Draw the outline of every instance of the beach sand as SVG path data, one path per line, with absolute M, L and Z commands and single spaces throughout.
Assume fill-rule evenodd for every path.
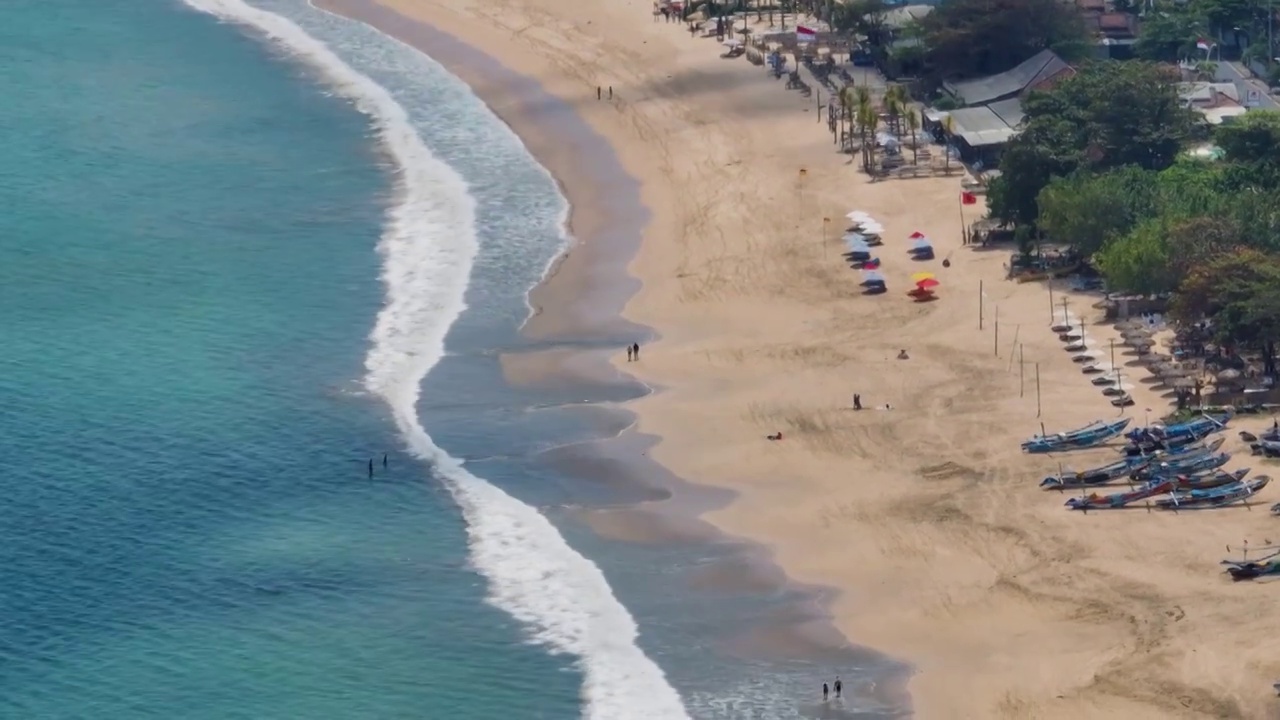
M 1218 565 L 1227 545 L 1262 544 L 1278 527 L 1266 511 L 1269 490 L 1254 507 L 1177 514 L 1137 510 L 1083 514 L 1064 511 L 1065 496 L 1036 488 L 1059 459 L 1023 456 L 1018 443 L 1044 425 L 1053 432 L 1119 414 L 1079 371 L 1048 326 L 1053 310 L 1045 286 L 1004 281 L 1008 251 L 961 248 L 961 215 L 976 220 L 981 207 L 959 205 L 959 176 L 870 181 L 834 149 L 815 105 L 743 59 L 721 59 L 714 39 L 692 39 L 682 26 L 653 21 L 646 2 L 573 3 L 562 0 L 379 0 L 380 4 L 460 38 L 564 99 L 613 146 L 652 213 L 630 272 L 644 285 L 625 308 L 625 317 L 654 329 L 661 338 L 644 344 L 641 362 L 617 366 L 662 390 L 631 404 L 642 430 L 663 438 L 648 454 L 686 480 L 735 490 L 737 500 L 705 518 L 728 533 L 766 543 L 791 578 L 841 590 L 830 609 L 837 627 L 851 641 L 908 661 L 918 670 L 908 685 L 916 715 L 926 718 L 1071 718 L 1268 717 L 1276 712 L 1270 684 L 1280 673 L 1271 638 L 1280 628 L 1268 587 L 1227 582 Z M 508 121 L 561 182 L 574 205 L 573 228 L 581 238 L 607 223 L 595 213 L 601 193 L 575 166 L 574 153 L 521 126 L 521 104 L 468 67 L 450 66 Z M 887 228 L 882 256 L 890 293 L 866 297 L 840 255 L 844 214 L 855 207 L 869 211 Z M 566 307 L 588 278 L 592 249 L 586 242 L 567 259 L 546 303 Z M 412 23 L 371 9 L 370 0 L 325 0 L 321 5 L 363 18 L 413 43 Z M 934 271 L 941 282 L 938 302 L 917 305 L 904 295 L 911 272 Z M 1169 405 L 1134 369 L 1135 418 L 1162 415 Z M 904 248 L 912 231 L 924 232 L 952 265 L 910 262 Z M 1070 305 L 1105 349 L 1108 329 L 1092 325 L 1091 297 L 1074 297 Z M 1106 449 L 1068 458 L 1077 469 L 1113 459 Z M 855 391 L 868 410 L 849 409 Z

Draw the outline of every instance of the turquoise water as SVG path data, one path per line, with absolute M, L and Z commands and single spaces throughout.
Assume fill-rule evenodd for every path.
M 514 389 L 501 382 L 499 351 L 530 346 L 516 332 L 528 313 L 525 294 L 562 246 L 565 205 L 550 178 L 463 84 L 425 56 L 354 22 L 318 11 L 300 0 L 9 0 L 0 30 L 0 286 L 0 640 L 0 718 L 384 718 L 653 720 L 885 716 L 896 712 L 873 696 L 898 669 L 880 657 L 837 650 L 778 656 L 730 649 L 748 628 L 784 626 L 804 596 L 787 589 L 743 593 L 696 587 L 698 574 L 745 552 L 729 542 L 625 545 L 595 538 L 571 510 L 653 498 L 653 490 L 616 480 L 613 468 L 577 475 L 547 449 L 620 431 L 630 420 L 587 404 L 627 399 L 644 391 L 635 384 Z M 859 696 L 836 708 L 812 701 L 820 679 L 841 671 Z M 596 337 L 573 342 L 615 348 L 624 338 Z
M 454 502 L 407 456 L 384 406 L 359 392 L 370 330 L 383 301 L 376 244 L 393 189 L 363 117 L 255 38 L 172 3 L 135 0 L 8 1 L 0 28 L 0 208 L 0 458 L 4 458 L 0 511 L 0 718 L 288 718 L 507 717 L 517 700 L 523 717 L 575 717 L 580 682 L 568 659 L 524 643 L 524 630 L 510 615 L 483 603 L 485 584 L 466 564 L 467 536 Z M 365 460 L 390 450 L 390 468 L 367 480 Z

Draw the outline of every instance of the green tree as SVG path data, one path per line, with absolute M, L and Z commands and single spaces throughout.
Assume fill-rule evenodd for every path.
M 1132 292 L 1153 294 L 1170 292 L 1176 288 L 1178 278 L 1172 273 L 1169 252 L 1169 245 L 1165 240 L 1167 225 L 1159 218 L 1150 218 L 1141 223 L 1126 236 L 1108 244 L 1094 256 L 1094 261 L 1113 288 Z
M 1198 38 L 1203 37 L 1207 31 L 1207 22 L 1199 12 L 1173 8 L 1148 14 L 1140 27 L 1138 39 L 1133 49 L 1137 56 L 1146 60 L 1173 62 L 1188 56 L 1197 57 L 1203 54 L 1196 46 Z
M 1192 112 L 1182 106 L 1176 91 L 1177 76 L 1162 67 L 1146 62 L 1102 62 L 1089 65 L 1045 92 L 1032 92 L 1024 104 L 1024 130 L 1009 143 L 1001 159 L 1001 176 L 992 183 L 989 196 L 992 215 L 1006 222 L 1033 223 L 1038 215 L 1037 197 L 1053 178 L 1081 170 L 1092 172 L 1128 165 L 1150 170 L 1161 170 L 1173 164 L 1193 126 Z
M 996 74 L 1010 69 L 1044 49 L 1052 49 L 1065 59 L 1074 60 L 1087 56 L 1090 40 L 1081 17 L 1073 5 L 1054 0 L 950 0 L 939 5 L 920 21 L 926 48 L 926 70 L 936 79 L 960 78 Z
M 1269 110 L 1254 110 L 1236 119 L 1232 122 L 1217 127 L 1214 132 L 1214 142 L 1223 150 L 1225 159 L 1234 162 L 1251 163 L 1261 160 L 1274 161 L 1280 158 L 1280 112 Z
M 1211 261 L 1192 269 L 1183 280 L 1170 307 L 1171 316 L 1183 322 L 1189 322 L 1212 316 L 1214 331 L 1218 342 L 1229 345 L 1246 345 L 1258 348 L 1263 352 L 1268 371 L 1274 373 L 1276 343 L 1280 340 L 1280 259 L 1275 255 L 1248 248 L 1217 256 Z
M 1152 214 L 1156 184 L 1155 174 L 1133 166 L 1127 166 L 1099 175 L 1081 172 L 1053 180 L 1038 194 L 1038 227 L 1054 242 L 1070 244 L 1086 256 L 1095 253 L 1108 243 L 1127 234 L 1136 224 Z
M 836 31 L 848 34 L 857 33 L 866 37 L 871 46 L 880 47 L 888 40 L 887 29 L 885 24 L 886 14 L 890 8 L 885 0 L 852 0 L 848 2 L 836 3 L 832 9 L 832 26 Z

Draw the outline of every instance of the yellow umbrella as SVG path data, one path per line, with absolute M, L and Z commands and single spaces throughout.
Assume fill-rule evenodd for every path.
M 924 280 L 933 279 L 936 277 L 933 273 L 925 272 L 920 272 L 912 275 L 911 278 L 912 282 L 918 283 Z

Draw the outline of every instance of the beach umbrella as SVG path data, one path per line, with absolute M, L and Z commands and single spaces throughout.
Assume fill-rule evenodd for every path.
M 925 280 L 930 280 L 935 279 L 935 275 L 933 273 L 925 272 L 918 272 L 911 275 L 911 281 L 917 284 Z
M 928 240 L 923 238 L 913 242 L 908 252 L 916 253 L 919 252 L 932 252 L 932 246 Z
M 860 223 L 865 222 L 875 222 L 873 217 L 869 214 L 860 210 L 856 210 L 849 212 L 845 217 L 851 221 Z
M 927 278 L 917 282 L 916 284 L 918 288 L 925 289 L 933 288 L 939 286 L 940 282 L 938 280 L 931 278 Z
M 860 285 L 864 287 L 881 286 L 885 285 L 885 280 L 882 274 L 877 271 L 865 271 L 863 274 L 863 279 Z
M 870 252 L 870 245 L 863 240 L 854 240 L 846 240 L 845 244 L 847 249 L 850 251 Z
M 867 237 L 861 233 L 851 232 L 844 235 L 842 239 L 846 242 L 855 241 L 860 241 L 865 242 L 867 239 Z
M 864 261 L 862 265 L 862 269 L 867 270 L 877 270 L 880 266 L 880 259 L 877 257 Z
M 867 221 L 869 222 L 858 223 L 863 233 L 880 234 L 884 232 L 883 226 L 876 222 L 872 221 Z
M 734 38 L 723 40 L 722 44 L 727 47 L 734 48 L 738 47 L 742 45 L 742 41 L 738 39 Z
M 1216 379 L 1221 382 L 1228 383 L 1238 381 L 1242 376 L 1238 370 L 1232 369 L 1227 369 L 1217 374 Z

